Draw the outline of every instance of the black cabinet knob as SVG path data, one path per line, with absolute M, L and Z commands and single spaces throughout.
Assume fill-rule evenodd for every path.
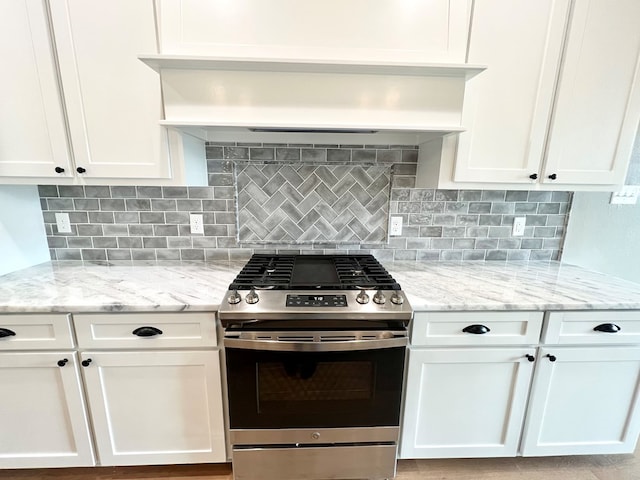
M 90 357 L 89 359 L 83 360 L 81 363 L 83 367 L 87 367 L 91 364 L 92 360 Z
M 59 360 L 57 363 L 57 364 L 59 367 L 63 367 L 68 363 L 68 359 L 64 358 L 66 359 Z
M 5 328 L 0 328 L 0 338 L 8 337 L 11 336 L 15 336 L 16 334 L 15 332 L 9 329 Z
M 466 333 L 477 334 L 485 334 L 489 332 L 490 332 L 490 330 L 487 326 L 479 324 L 475 324 L 464 327 L 462 331 Z
M 607 333 L 616 333 L 620 331 L 621 329 L 618 325 L 611 323 L 604 323 L 606 324 L 601 324 L 593 328 L 594 332 L 595 331 Z
M 549 360 L 551 362 L 555 362 L 557 359 L 554 355 L 548 354 L 546 356 Z
M 534 173 L 530 175 L 529 174 L 529 178 L 533 180 L 536 180 L 538 178 L 538 174 L 536 173 Z
M 533 355 L 527 354 L 526 357 L 529 362 L 533 362 L 535 361 L 535 357 Z
M 64 173 L 65 169 L 61 167 L 57 166 L 59 167 L 55 167 L 55 172 L 61 174 L 59 173 Z
M 557 176 L 554 172 L 553 174 L 548 175 L 548 178 L 552 180 L 556 180 Z
M 82 167 L 77 167 L 76 169 L 77 173 L 82 174 L 86 172 L 86 169 Z
M 149 326 L 142 326 L 132 331 L 132 335 L 133 334 L 140 337 L 149 337 L 163 334 L 162 330 L 159 329 L 155 327 Z

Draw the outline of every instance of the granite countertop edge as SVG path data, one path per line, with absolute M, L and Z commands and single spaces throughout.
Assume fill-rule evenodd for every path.
M 188 312 L 216 312 L 229 286 L 246 261 L 226 262 L 49 262 L 0 276 L 0 314 L 40 313 Z M 401 285 L 415 311 L 510 311 L 581 310 L 640 310 L 640 284 L 579 267 L 557 262 L 381 262 Z

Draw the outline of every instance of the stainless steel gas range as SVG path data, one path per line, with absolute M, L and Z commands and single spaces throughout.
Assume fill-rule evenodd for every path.
M 254 255 L 232 283 L 219 311 L 220 319 L 225 330 L 225 349 L 234 476 L 236 480 L 270 480 L 390 478 L 395 476 L 407 327 L 413 312 L 400 287 L 372 255 Z

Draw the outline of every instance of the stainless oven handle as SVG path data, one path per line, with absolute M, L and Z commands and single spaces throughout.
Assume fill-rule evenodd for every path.
M 400 347 L 405 347 L 408 343 L 406 336 L 396 338 L 368 340 L 328 341 L 319 342 L 313 341 L 308 342 L 302 341 L 263 340 L 232 338 L 224 338 L 224 347 L 257 350 L 304 352 L 326 352 L 381 349 L 385 348 Z

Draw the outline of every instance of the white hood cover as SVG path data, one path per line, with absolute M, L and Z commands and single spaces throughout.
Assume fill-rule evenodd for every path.
M 238 140 L 238 133 L 263 132 L 308 133 L 344 133 L 391 138 L 403 135 L 415 142 L 424 141 L 425 137 L 462 131 L 461 117 L 466 79 L 482 71 L 483 67 L 461 65 L 389 64 L 368 64 L 219 59 L 178 56 L 148 56 L 140 58 L 161 74 L 166 125 L 201 128 L 209 140 L 225 140 L 228 134 Z

